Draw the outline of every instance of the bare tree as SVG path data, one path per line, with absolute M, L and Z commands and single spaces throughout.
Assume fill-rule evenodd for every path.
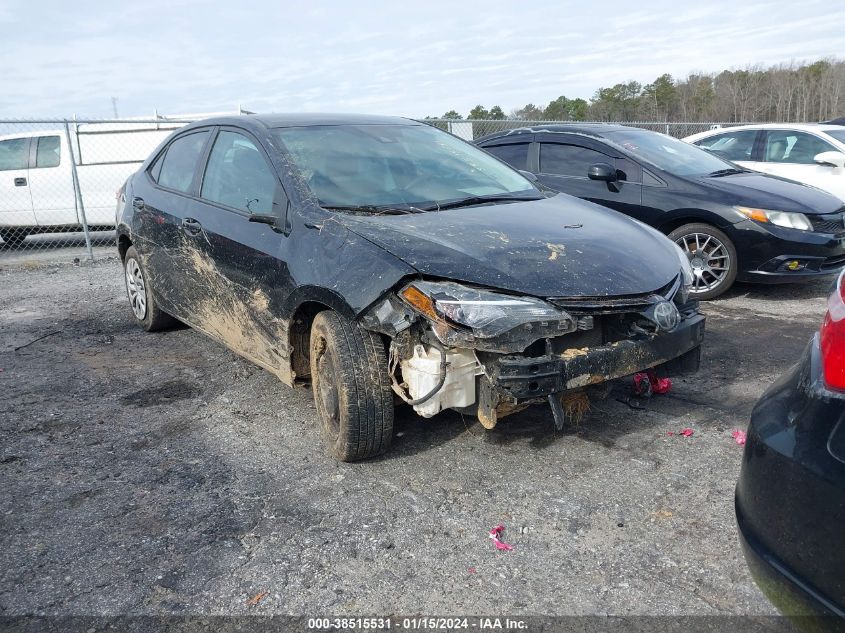
M 774 65 L 769 67 L 755 66 L 712 73 L 693 72 L 678 81 L 666 73 L 645 86 L 633 80 L 597 89 L 590 101 L 560 97 L 545 106 L 530 104 L 510 111 L 509 118 L 525 120 L 540 120 L 545 117 L 556 120 L 634 121 L 711 121 L 734 122 L 777 121 L 819 121 L 845 116 L 845 61 L 829 57 L 812 63 L 795 63 Z M 504 112 L 497 106 L 488 111 L 480 105 L 472 110 L 468 118 L 504 118 Z M 461 115 L 451 110 L 443 117 L 460 119 Z

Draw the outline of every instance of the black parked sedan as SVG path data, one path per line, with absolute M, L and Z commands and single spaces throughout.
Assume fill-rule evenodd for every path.
M 839 199 L 822 191 L 787 180 L 742 169 L 703 150 L 663 134 L 619 125 L 569 124 L 512 130 L 484 137 L 477 144 L 514 167 L 534 173 L 543 185 L 615 209 L 659 229 L 683 248 L 689 258 L 696 278 L 692 293 L 701 300 L 716 297 L 728 289 L 735 280 L 770 283 L 787 282 L 835 273 L 845 265 L 845 208 Z
M 125 184 L 118 207 L 118 243 L 134 318 L 147 330 L 161 329 L 174 317 L 202 331 L 289 383 L 310 377 L 322 429 L 331 453 L 342 460 L 360 459 L 385 451 L 392 439 L 394 394 L 427 418 L 448 407 L 475 414 L 490 429 L 500 417 L 535 402 L 549 402 L 557 426 L 567 417 L 560 398 L 601 382 L 670 362 L 675 369 L 697 369 L 705 321 L 688 295 L 693 273 L 679 248 L 655 230 L 606 209 L 565 195 L 543 193 L 521 174 L 468 143 L 427 125 L 397 118 L 293 115 L 225 118 L 196 122 L 174 133 Z
M 808 630 L 845 631 L 845 284 L 840 276 L 828 300 L 828 310 L 820 331 L 810 342 L 801 360 L 777 381 L 762 397 L 754 408 L 747 437 L 742 468 L 736 491 L 736 516 L 747 562 L 760 587 L 780 610 L 789 615 L 821 614 L 833 618 L 810 624 Z

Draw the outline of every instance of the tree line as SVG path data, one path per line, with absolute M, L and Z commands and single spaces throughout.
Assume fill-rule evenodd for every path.
M 618 121 L 665 121 L 774 122 L 778 121 L 815 122 L 845 116 L 845 61 L 826 59 L 810 63 L 791 63 L 764 67 L 757 65 L 738 70 L 726 70 L 716 73 L 693 73 L 682 79 L 675 79 L 669 74 L 663 74 L 645 86 L 634 80 L 598 89 L 590 100 L 561 96 L 544 106 L 531 103 L 506 113 L 498 104 L 488 109 L 481 105 L 475 106 L 466 116 L 466 120 L 491 120 Z M 465 117 L 451 109 L 441 117 L 425 117 L 461 120 Z

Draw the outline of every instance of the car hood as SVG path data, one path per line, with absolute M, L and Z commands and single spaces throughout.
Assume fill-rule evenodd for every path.
M 675 247 L 667 238 L 652 228 L 609 209 L 562 194 L 546 199 L 485 205 L 405 215 L 358 216 L 337 214 L 337 219 L 358 235 L 380 246 L 427 276 L 448 279 L 540 297 L 613 296 L 652 292 L 668 284 L 681 270 Z
M 820 189 L 783 178 L 757 172 L 744 172 L 727 176 L 713 177 L 703 177 L 697 180 L 709 188 L 715 188 L 733 198 L 736 205 L 809 214 L 822 214 L 834 212 L 842 208 L 842 200 Z

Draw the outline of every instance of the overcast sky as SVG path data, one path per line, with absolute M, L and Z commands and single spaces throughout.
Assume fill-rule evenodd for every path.
M 828 0 L 671 2 L 496 2 L 334 2 L 239 0 L 216 4 L 195 1 L 117 0 L 96 3 L 77 0 L 0 0 L 0 116 L 111 116 L 114 96 L 120 115 L 172 114 L 235 110 L 238 104 L 255 111 L 363 112 L 412 116 L 439 115 L 453 108 L 465 115 L 476 104 L 501 105 L 506 112 L 530 102 L 541 105 L 561 95 L 589 98 L 598 87 L 634 79 L 646 84 L 665 71 L 681 77 L 689 73 L 845 55 L 845 4 Z

